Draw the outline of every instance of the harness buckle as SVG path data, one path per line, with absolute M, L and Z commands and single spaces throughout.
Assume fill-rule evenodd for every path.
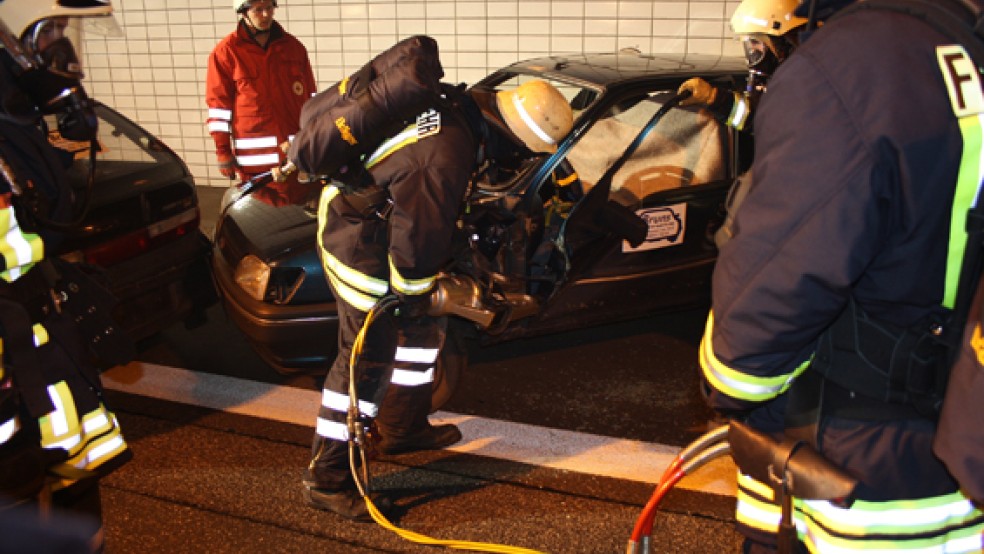
M 61 305 L 68 300 L 68 296 L 64 291 L 60 291 L 53 289 L 49 289 L 49 293 L 52 301 L 52 305 L 55 311 L 55 313 L 60 314 L 62 313 Z
M 393 200 L 387 196 L 384 203 L 378 207 L 375 211 L 375 215 L 384 221 L 388 220 L 393 208 Z

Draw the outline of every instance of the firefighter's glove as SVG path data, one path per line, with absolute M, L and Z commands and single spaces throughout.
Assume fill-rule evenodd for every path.
M 681 84 L 677 92 L 679 94 L 685 92 L 690 92 L 691 96 L 681 101 L 679 106 L 704 105 L 709 106 L 715 101 L 717 93 L 717 89 L 706 81 L 698 77 L 689 79 Z
M 400 303 L 396 313 L 399 317 L 409 319 L 418 319 L 427 315 L 430 304 L 430 294 L 422 294 L 418 295 L 398 295 Z
M 233 180 L 237 178 L 237 174 L 238 166 L 233 157 L 227 155 L 217 154 L 219 172 L 228 179 Z

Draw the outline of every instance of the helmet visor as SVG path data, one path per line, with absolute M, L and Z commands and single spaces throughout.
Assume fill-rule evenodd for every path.
M 84 32 L 90 32 L 97 35 L 114 38 L 123 38 L 125 35 L 114 14 L 110 14 L 103 16 L 93 16 L 82 18 L 82 23 Z
M 740 37 L 748 66 L 753 68 L 760 64 L 765 58 L 770 49 L 770 36 L 759 33 L 754 34 L 744 35 Z

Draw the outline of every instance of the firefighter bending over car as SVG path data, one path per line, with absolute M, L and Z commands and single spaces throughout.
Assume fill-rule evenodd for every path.
M 73 190 L 65 174 L 73 155 L 50 145 L 48 124 L 55 125 L 62 138 L 96 148 L 97 117 L 81 83 L 80 65 L 71 42 L 63 33 L 71 18 L 107 18 L 114 24 L 110 2 L 95 0 L 50 1 L 6 0 L 0 3 L 0 59 L 0 223 L 3 239 L 0 243 L 0 323 L 3 357 L 0 386 L 0 551 L 53 551 L 96 551 L 102 548 L 99 479 L 126 462 L 131 456 L 113 413 L 103 403 L 97 358 L 110 365 L 129 361 L 134 349 L 108 315 L 115 300 L 74 264 L 60 260 L 49 252 L 64 232 L 79 223 L 81 192 Z
M 306 101 L 317 92 L 314 76 L 306 48 L 273 18 L 278 3 L 274 0 L 233 0 L 233 8 L 240 17 L 236 30 L 225 37 L 216 45 L 209 57 L 206 83 L 207 127 L 215 143 L 219 170 L 225 177 L 243 182 L 284 163 L 285 157 L 282 147 L 298 130 L 301 110 Z M 258 199 L 271 205 L 302 204 L 311 199 L 313 187 L 299 183 L 296 174 L 288 175 L 284 181 L 272 183 L 252 193 Z
M 795 498 L 792 515 L 800 550 L 848 552 L 858 551 L 981 552 L 984 517 L 930 450 L 936 430 L 933 382 L 937 352 L 933 338 L 953 308 L 949 278 L 961 260 L 949 258 L 951 236 L 958 243 L 967 206 L 954 201 L 958 183 L 981 183 L 981 87 L 963 48 L 918 18 L 885 10 L 858 10 L 829 19 L 847 0 L 818 0 L 814 14 L 825 21 L 773 77 L 755 117 L 755 182 L 736 218 L 736 234 L 720 254 L 713 277 L 712 308 L 699 352 L 706 399 L 715 410 L 776 438 L 802 439 L 859 482 L 853 497 L 841 502 Z M 780 512 L 776 488 L 743 474 L 738 479 L 737 523 L 746 537 L 745 553 L 775 550 Z M 810 14 L 808 0 L 796 15 Z M 954 74 L 968 79 L 962 88 Z
M 356 387 L 363 417 L 374 418 L 382 439 L 377 448 L 386 455 L 444 447 L 459 441 L 462 433 L 452 424 L 432 426 L 428 419 L 435 367 L 445 337 L 446 319 L 428 316 L 429 297 L 439 272 L 450 260 L 452 235 L 469 183 L 478 168 L 494 164 L 514 164 L 535 152 L 551 152 L 572 127 L 572 111 L 559 90 L 536 79 L 511 90 L 466 93 L 445 85 L 445 98 L 435 102 L 411 124 L 368 156 L 358 183 L 325 187 L 320 200 L 318 242 L 328 281 L 337 301 L 339 321 L 339 352 L 325 382 L 309 466 L 304 479 L 305 495 L 311 505 L 361 522 L 370 519 L 353 481 L 348 456 L 346 414 L 349 403 L 349 365 L 353 344 L 369 310 L 386 295 L 395 294 L 401 300 L 395 316 L 369 328 L 361 354 Z M 305 123 L 292 146 L 291 156 L 300 170 L 318 175 L 318 154 L 327 149 L 317 141 L 338 119 L 324 116 Z M 373 500 L 383 513 L 393 506 L 384 496 Z M 318 113 L 321 94 L 313 99 L 304 113 Z

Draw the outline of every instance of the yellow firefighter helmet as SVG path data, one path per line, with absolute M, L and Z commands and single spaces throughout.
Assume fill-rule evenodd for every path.
M 573 124 L 573 115 L 570 105 L 564 96 L 552 85 L 542 80 L 530 80 L 513 89 L 500 91 L 496 95 L 496 103 L 504 121 L 511 131 L 531 149 L 536 152 L 552 153 L 556 151 L 557 143 L 569 133 Z
M 740 35 L 759 33 L 774 36 L 782 36 L 807 22 L 805 18 L 794 15 L 794 10 L 799 6 L 799 0 L 743 0 L 736 9 L 731 19 L 731 26 L 734 33 Z

